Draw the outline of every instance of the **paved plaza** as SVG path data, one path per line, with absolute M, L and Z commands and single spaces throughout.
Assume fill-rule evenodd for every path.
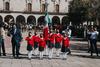
M 42 60 L 39 60 L 37 55 L 37 57 L 33 56 L 32 59 L 33 60 L 28 60 L 27 57 L 26 43 L 23 39 L 23 41 L 21 45 L 20 51 L 22 55 L 19 56 L 22 58 L 18 59 L 14 59 L 12 56 L 11 51 L 12 53 L 11 48 L 10 37 L 6 37 L 5 43 L 6 47 L 6 51 L 7 55 L 5 58 L 4 56 L 0 57 L 0 67 L 100 67 L 100 57 L 97 57 L 96 57 L 95 53 L 93 57 L 92 58 L 88 52 L 87 54 L 87 42 L 85 41 L 71 41 L 72 53 L 71 55 L 68 55 L 67 60 L 62 60 L 61 57 L 56 57 L 55 55 L 53 56 L 54 58 L 50 60 L 46 57 Z M 24 33 L 23 36 L 24 37 L 27 35 Z M 100 43 L 97 44 L 100 45 Z M 98 55 L 100 56 L 100 54 Z

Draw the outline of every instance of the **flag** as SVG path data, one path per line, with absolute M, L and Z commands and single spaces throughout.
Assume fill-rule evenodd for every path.
M 49 16 L 48 12 L 45 12 L 45 19 L 46 25 L 51 24 L 52 24 L 52 22 Z
M 47 24 L 51 24 L 51 22 L 48 12 L 46 10 L 45 15 L 45 21 L 46 25 L 44 26 L 43 33 L 45 40 L 48 40 L 49 36 L 49 25 Z

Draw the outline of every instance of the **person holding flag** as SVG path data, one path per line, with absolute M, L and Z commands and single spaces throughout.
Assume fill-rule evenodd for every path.
M 47 9 L 48 5 L 47 0 L 45 2 L 46 7 L 45 14 L 45 23 L 46 23 L 43 29 L 43 35 L 45 39 L 46 43 L 46 55 L 48 55 L 48 50 L 47 47 L 48 49 L 48 44 L 49 38 L 48 40 L 49 36 L 49 28 L 48 24 L 50 24 L 51 23 Z

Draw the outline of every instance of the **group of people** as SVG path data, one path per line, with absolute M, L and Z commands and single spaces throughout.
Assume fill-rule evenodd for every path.
M 22 40 L 23 39 L 22 36 L 20 29 L 16 27 L 18 26 L 14 25 L 10 28 L 8 32 L 6 32 L 3 25 L 1 25 L 0 28 L 0 57 L 3 53 L 3 56 L 6 56 L 5 47 L 5 43 L 4 45 L 5 41 L 4 43 L 5 39 L 5 34 L 7 33 L 8 36 L 11 37 L 12 49 L 12 54 L 15 59 L 15 57 L 19 58 L 20 52 L 19 53 L 20 47 L 20 43 Z M 2 48 L 2 52 L 1 54 L 1 50 Z
M 14 25 L 13 25 L 11 29 L 10 28 L 7 34 L 7 35 L 11 37 L 12 49 L 12 54 L 14 58 L 19 58 L 20 52 L 19 53 L 20 49 L 20 45 L 22 41 L 22 40 L 26 40 L 27 41 L 27 45 L 28 57 L 30 60 L 32 57 L 33 51 L 34 49 L 34 55 L 37 55 L 35 56 L 39 55 L 40 59 L 44 59 L 43 58 L 44 55 L 48 56 L 49 59 L 52 59 L 53 57 L 53 53 L 54 55 L 53 51 L 56 50 L 56 55 L 59 56 L 60 56 L 60 52 L 62 52 L 62 54 L 61 54 L 63 59 L 66 59 L 67 57 L 67 53 L 70 52 L 70 48 L 69 50 L 70 44 L 69 42 L 70 40 L 68 36 L 68 33 L 64 32 L 63 31 L 63 35 L 59 33 L 59 30 L 56 30 L 56 33 L 53 32 L 53 30 L 48 28 L 49 27 L 44 27 L 44 28 L 41 33 L 38 33 L 36 30 L 33 35 L 31 30 L 31 33 L 29 30 L 27 37 L 24 38 L 26 39 L 23 39 L 20 29 L 16 27 L 18 26 Z M 0 36 L 0 57 L 1 55 L 1 47 L 3 50 L 3 55 L 6 56 L 4 45 L 4 41 L 3 36 L 4 33 L 2 33 L 2 31 L 0 30 L 0 32 L 1 33 Z M 1 29 L 3 29 L 3 27 L 0 27 L 0 29 Z M 36 52 L 38 51 L 39 53 Z
M 8 31 L 7 35 L 11 37 L 12 49 L 12 54 L 14 58 L 19 58 L 20 52 L 19 53 L 20 49 L 20 45 L 22 41 L 22 40 L 26 40 L 27 41 L 27 45 L 28 57 L 30 60 L 32 57 L 32 56 L 34 50 L 34 55 L 37 55 L 35 56 L 39 55 L 39 58 L 42 59 L 43 59 L 44 55 L 45 55 L 50 59 L 51 59 L 55 56 L 53 56 L 54 54 L 54 50 L 56 50 L 56 56 L 58 56 L 58 58 L 61 54 L 62 58 L 62 59 L 66 59 L 67 58 L 67 54 L 70 53 L 70 44 L 71 30 L 65 31 L 64 30 L 62 35 L 57 28 L 56 32 L 55 32 L 51 29 L 48 28 L 48 26 L 45 26 L 42 31 L 43 32 L 39 33 L 36 31 L 34 31 L 34 35 L 32 31 L 30 32 L 29 30 L 27 37 L 24 38 L 26 39 L 23 39 L 20 29 L 16 27 L 18 26 L 14 25 L 8 30 Z M 94 48 L 97 55 L 98 57 L 97 41 L 97 40 L 99 33 L 94 26 L 93 28 L 92 28 L 90 28 L 87 33 L 87 35 L 89 46 L 89 52 L 91 52 L 91 56 L 93 56 L 94 50 Z M 0 26 L 0 57 L 3 53 L 3 56 L 6 56 L 5 47 L 4 43 L 5 35 L 4 27 L 2 26 Z M 1 52 L 1 48 L 3 52 L 2 54 Z
M 65 32 L 62 36 L 59 32 L 59 29 L 58 31 L 57 29 L 55 34 L 52 30 L 49 30 L 49 32 L 47 32 L 48 30 L 47 29 L 49 28 L 44 28 L 44 31 L 39 34 L 36 33 L 38 32 L 34 32 L 34 34 L 31 33 L 33 32 L 29 32 L 27 37 L 25 39 L 27 42 L 28 58 L 31 59 L 32 55 L 33 52 L 32 52 L 34 48 L 34 54 L 37 55 L 37 51 L 39 51 L 39 55 L 40 59 L 43 59 L 43 56 L 46 55 L 47 55 L 49 59 L 52 59 L 53 57 L 54 52 L 53 54 L 53 52 L 55 47 L 56 52 L 56 56 L 60 56 L 60 50 L 62 53 L 62 58 L 65 59 L 67 58 L 67 54 L 69 51 L 70 50 L 69 47 L 70 46 L 68 34 L 66 33 Z

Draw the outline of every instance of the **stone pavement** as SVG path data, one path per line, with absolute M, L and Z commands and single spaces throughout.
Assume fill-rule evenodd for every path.
M 100 67 L 100 57 L 96 57 L 95 53 L 93 57 L 90 57 L 90 54 L 85 50 L 83 49 L 87 49 L 87 42 L 83 41 L 85 42 L 79 41 L 71 41 L 71 44 L 73 48 L 77 48 L 77 50 L 72 49 L 74 50 L 72 50 L 72 55 L 68 55 L 67 60 L 62 60 L 61 57 L 57 57 L 53 56 L 54 58 L 50 60 L 46 58 L 42 59 L 44 60 L 39 60 L 38 57 L 35 57 L 33 56 L 32 60 L 28 60 L 27 57 L 26 43 L 23 39 L 23 41 L 21 45 L 20 52 L 24 55 L 19 56 L 22 58 L 18 59 L 13 59 L 11 53 L 11 47 L 10 38 L 8 37 L 7 36 L 5 41 L 6 47 L 6 51 L 7 55 L 5 58 L 4 56 L 0 57 L 0 67 L 93 67 L 97 66 L 95 67 Z M 26 34 L 23 34 L 24 37 Z M 100 45 L 100 43 L 97 44 Z

